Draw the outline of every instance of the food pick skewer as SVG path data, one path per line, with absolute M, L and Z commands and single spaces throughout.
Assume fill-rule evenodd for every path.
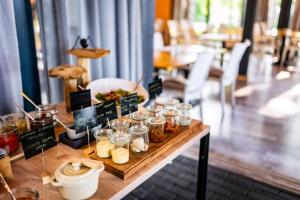
M 18 109 L 20 109 L 20 111 L 21 111 L 29 118 L 33 121 L 35 121 L 33 117 L 23 109 L 22 110 L 21 106 L 16 103 L 15 104 Z
M 53 116 L 55 120 L 65 128 L 68 129 L 68 127 L 55 116 Z
M 107 122 L 109 130 L 111 127 L 109 119 L 107 117 Z
M 87 131 L 88 141 L 88 145 L 89 153 L 88 154 L 89 156 L 95 152 L 93 151 L 91 151 L 90 142 L 90 138 L 89 129 L 87 125 Z
M 143 79 L 144 77 L 144 73 L 136 84 L 136 85 L 134 89 L 133 91 L 134 93 Z
M 7 191 L 10 195 L 12 199 L 12 200 L 16 200 L 16 199 L 11 190 L 9 186 L 5 180 L 2 174 L 0 172 L 0 182 L 1 182 L 3 186 Z
M 20 93 L 21 95 L 22 96 L 28 101 L 35 107 L 40 111 L 42 109 L 34 103 L 26 94 L 21 91 Z
M 78 85 L 78 88 L 82 90 L 85 90 L 85 88 L 84 88 L 80 85 Z

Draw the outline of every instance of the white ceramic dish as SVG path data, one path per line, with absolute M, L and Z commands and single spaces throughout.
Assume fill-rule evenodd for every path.
M 130 81 L 125 79 L 113 78 L 102 78 L 104 79 L 99 79 L 91 82 L 86 88 L 91 90 L 92 100 L 97 101 L 96 97 L 94 96 L 98 93 L 107 93 L 114 90 L 121 89 L 129 91 L 133 91 L 136 85 L 136 83 Z M 145 100 L 141 103 L 140 102 L 139 106 L 143 105 L 149 100 L 149 96 L 147 90 L 143 87 L 139 85 L 136 90 L 137 94 L 143 96 Z

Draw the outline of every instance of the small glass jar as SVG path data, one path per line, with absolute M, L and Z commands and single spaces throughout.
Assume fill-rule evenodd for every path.
M 130 146 L 130 150 L 133 152 L 145 152 L 148 150 L 149 146 L 149 142 L 148 133 L 149 129 L 147 126 L 140 124 L 138 125 L 137 125 L 130 127 L 129 132 L 131 136 Z
M 178 108 L 179 114 L 178 119 L 179 125 L 183 126 L 187 126 L 191 124 L 192 121 L 191 114 L 192 105 L 190 104 L 181 103 L 177 105 L 177 110 Z
M 30 115 L 33 117 L 34 121 L 30 119 L 30 128 L 31 130 L 39 128 L 48 124 L 53 124 L 53 118 L 51 113 L 47 111 L 35 111 L 30 113 Z
M 3 122 L 1 122 L 0 129 L 0 148 L 3 148 L 9 155 L 17 151 L 19 147 L 20 143 L 19 137 L 17 133 L 17 129 L 14 123 L 13 122 L 5 121 Z
M 6 151 L 5 150 L 0 148 L 0 173 L 5 177 L 3 178 L 7 178 L 9 179 L 13 177 L 11 166 L 10 160 L 8 155 Z
M 164 131 L 164 127 L 166 120 L 164 118 L 160 117 L 151 117 L 146 120 L 146 124 L 149 129 L 148 135 L 149 135 L 150 142 L 154 142 L 155 143 L 159 142 L 163 142 L 164 138 L 165 138 Z
M 16 200 L 39 200 L 39 195 L 38 191 L 34 190 L 34 189 L 22 187 L 20 187 L 12 189 L 12 192 Z M 3 200 L 11 200 L 11 195 L 7 192 L 0 195 L 0 199 Z
M 163 109 L 164 108 L 160 105 L 154 104 L 155 105 L 151 105 L 147 107 L 147 110 L 149 114 L 149 117 L 158 117 L 160 116 Z
M 55 126 L 57 122 L 54 120 L 54 119 L 58 117 L 57 114 L 58 116 L 58 112 L 57 105 L 55 104 L 47 104 L 43 105 L 39 105 L 37 106 L 41 108 L 41 111 L 49 112 L 52 116 Z
M 115 134 L 111 137 L 111 141 L 114 145 L 114 149 L 111 150 L 112 161 L 116 164 L 123 164 L 128 162 L 129 160 L 129 148 L 130 138 L 130 134 Z
M 164 109 L 176 109 L 177 104 L 179 104 L 179 100 L 175 99 L 169 99 L 165 101 L 164 104 Z
M 107 158 L 111 156 L 111 150 L 114 149 L 114 144 L 111 143 L 110 138 L 111 136 L 112 138 L 112 130 L 110 129 L 101 129 L 94 132 L 94 136 L 96 140 L 96 152 L 98 157 L 103 158 Z
M 14 113 L 10 114 L 3 116 L 3 119 L 7 121 L 13 122 L 16 126 L 17 128 L 17 132 L 19 135 L 28 131 L 27 122 L 25 117 L 23 113 Z
M 113 120 L 111 124 L 112 129 L 117 133 L 128 133 L 128 130 L 130 126 L 130 123 L 129 122 L 124 120 L 116 119 L 117 120 Z
M 178 115 L 179 113 L 177 109 L 169 108 L 168 109 L 164 109 L 163 114 L 165 118 L 166 121 L 165 124 L 164 128 L 166 133 L 173 133 L 177 132 L 178 128 L 179 128 L 178 119 Z
M 149 116 L 147 112 L 139 111 L 137 112 L 135 112 L 131 114 L 132 123 L 131 121 L 132 126 L 140 124 L 144 124 L 145 121 L 148 117 Z

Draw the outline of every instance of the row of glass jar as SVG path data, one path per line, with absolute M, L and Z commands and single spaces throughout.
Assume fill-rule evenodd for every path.
M 35 120 L 31 120 L 22 113 L 14 113 L 6 115 L 1 117 L 0 124 L 0 147 L 6 150 L 8 154 L 12 154 L 18 150 L 20 143 L 19 136 L 23 133 L 27 132 L 29 130 L 35 129 L 47 124 L 53 123 L 53 116 L 57 115 L 57 109 L 56 105 L 49 104 L 47 105 L 43 105 L 39 106 L 41 110 L 34 111 L 30 113 L 31 117 Z

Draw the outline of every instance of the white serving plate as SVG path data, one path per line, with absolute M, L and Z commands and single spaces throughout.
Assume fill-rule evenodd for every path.
M 102 78 L 104 79 L 99 79 L 95 80 L 88 84 L 88 85 L 86 88 L 91 90 L 92 99 L 93 101 L 97 101 L 95 95 L 100 92 L 101 93 L 107 93 L 114 90 L 121 89 L 129 91 L 133 91 L 136 85 L 136 83 L 130 81 L 125 79 L 115 78 Z M 145 99 L 141 104 L 140 102 L 139 106 L 143 106 L 149 99 L 149 96 L 147 90 L 143 87 L 139 85 L 136 90 L 137 94 L 140 95 L 144 96 L 144 100 Z

